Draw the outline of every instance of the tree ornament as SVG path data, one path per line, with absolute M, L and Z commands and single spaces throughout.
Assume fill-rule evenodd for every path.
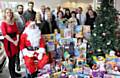
M 111 41 L 110 41 L 106 44 L 109 45 L 111 44 Z
M 92 26 L 95 28 L 96 26 L 97 25 Z
M 100 27 L 103 27 L 103 24 L 100 24 Z
M 106 10 L 106 7 L 102 8 L 105 10 Z
M 96 33 L 93 33 L 93 36 L 96 36 Z
M 96 50 L 99 52 L 101 52 L 101 49 Z
M 106 33 L 102 33 L 103 36 L 106 36 Z

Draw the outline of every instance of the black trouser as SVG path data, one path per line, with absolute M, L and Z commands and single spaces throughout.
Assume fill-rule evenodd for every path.
M 19 54 L 20 53 L 16 54 L 16 61 L 17 69 L 19 72 L 20 68 L 20 61 Z
M 15 64 L 16 56 L 12 56 L 14 57 L 8 57 L 9 59 L 9 66 L 8 66 L 11 77 L 11 78 L 15 78 Z

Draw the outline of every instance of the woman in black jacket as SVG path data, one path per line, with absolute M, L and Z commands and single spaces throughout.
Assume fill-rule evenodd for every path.
M 95 20 L 97 16 L 95 14 L 93 10 L 88 10 L 88 15 L 86 16 L 86 20 L 85 25 L 90 25 L 91 26 L 91 30 L 93 30 L 94 27 L 93 27 Z

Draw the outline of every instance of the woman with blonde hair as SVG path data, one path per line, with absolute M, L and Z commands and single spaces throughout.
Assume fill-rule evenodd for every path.
M 42 22 L 43 23 L 40 12 L 36 12 L 35 21 L 36 25 L 38 26 L 42 33 L 43 24 L 42 26 Z
M 8 66 L 11 77 L 11 78 L 15 78 L 21 76 L 21 75 L 15 72 L 15 65 L 16 55 L 18 52 L 18 47 L 19 37 L 19 33 L 15 22 L 13 13 L 11 9 L 10 8 L 6 8 L 4 12 L 4 17 L 2 18 L 4 18 L 1 24 L 1 28 L 2 34 L 4 37 L 4 47 L 9 60 L 9 65 Z

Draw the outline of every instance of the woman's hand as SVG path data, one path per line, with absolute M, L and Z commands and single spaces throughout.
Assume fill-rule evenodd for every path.
M 18 45 L 18 41 L 17 40 L 12 43 L 16 46 Z

